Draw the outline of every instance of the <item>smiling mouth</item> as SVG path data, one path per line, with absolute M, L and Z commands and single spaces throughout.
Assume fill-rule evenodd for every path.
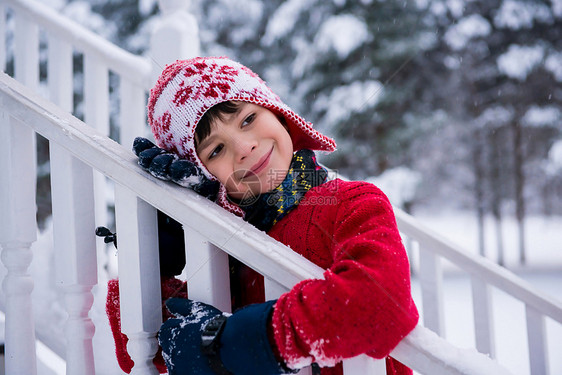
M 272 147 L 270 151 L 266 154 L 243 175 L 242 179 L 245 179 L 258 174 L 259 173 L 268 165 L 274 147 Z

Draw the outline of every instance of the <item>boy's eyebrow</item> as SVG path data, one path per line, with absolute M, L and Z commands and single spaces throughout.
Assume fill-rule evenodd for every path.
M 214 137 L 213 130 L 213 124 L 211 124 L 210 134 L 201 141 L 196 143 L 198 143 L 198 144 L 196 148 L 196 151 L 200 151 L 205 149 L 208 145 L 210 143 L 211 143 Z M 233 119 L 236 119 L 241 113 L 246 103 L 241 103 L 238 107 L 237 105 L 236 111 L 232 113 L 224 113 L 220 116 L 224 117 L 223 122 L 227 122 Z
M 198 152 L 204 150 L 212 141 L 214 137 L 215 136 L 211 133 L 209 136 L 205 137 L 203 141 L 202 142 L 198 142 L 197 150 Z

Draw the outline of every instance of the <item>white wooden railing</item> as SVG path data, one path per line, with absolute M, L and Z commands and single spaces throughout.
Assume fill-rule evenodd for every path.
M 562 325 L 562 302 L 554 299 L 535 288 L 506 269 L 483 257 L 475 255 L 430 230 L 417 220 L 397 209 L 396 215 L 399 228 L 401 232 L 416 243 L 419 253 L 419 278 L 422 291 L 423 325 L 441 336 L 445 336 L 444 328 L 443 273 L 442 262 L 445 260 L 456 266 L 470 277 L 471 284 L 475 342 L 477 350 L 494 358 L 496 353 L 495 336 L 492 312 L 494 305 L 491 292 L 494 287 L 524 304 L 526 319 L 520 324 L 526 327 L 528 356 L 531 374 L 549 374 L 548 342 L 545 327 L 545 319 L 549 318 Z M 510 314 L 506 310 L 503 314 Z
M 159 209 L 184 224 L 188 246 L 187 277 L 190 281 L 190 295 L 228 311 L 229 303 L 226 254 L 231 254 L 266 276 L 267 297 L 274 297 L 302 279 L 322 276 L 321 270 L 257 230 L 189 191 L 155 180 L 139 169 L 129 148 L 133 137 L 145 133 L 144 116 L 145 94 L 159 69 L 172 59 L 197 54 L 198 48 L 193 18 L 180 9 L 168 8 L 153 37 L 154 44 L 150 58 L 136 57 L 121 50 L 36 2 L 28 0 L 3 0 L 0 4 L 0 35 L 6 35 L 6 8 L 15 24 L 14 39 L 15 78 L 27 86 L 23 87 L 6 76 L 2 76 L 0 101 L 1 123 L 0 155 L 1 201 L 0 241 L 3 263 L 9 271 L 4 283 L 6 298 L 6 368 L 8 374 L 35 374 L 34 333 L 30 295 L 33 285 L 27 270 L 32 259 L 29 247 L 35 240 L 35 182 L 34 131 L 50 140 L 54 234 L 59 283 L 64 291 L 69 316 L 66 333 L 67 345 L 67 374 L 94 374 L 92 343 L 93 325 L 88 315 L 92 302 L 92 287 L 97 283 L 94 226 L 106 224 L 104 192 L 106 177 L 114 181 L 117 230 L 120 234 L 119 274 L 122 291 L 123 330 L 130 338 L 128 349 L 136 363 L 134 374 L 154 374 L 151 359 L 156 350 L 155 334 L 160 324 L 160 296 L 154 210 Z M 483 259 L 469 255 L 425 229 L 404 213 L 397 211 L 399 227 L 403 234 L 419 244 L 420 273 L 424 325 L 442 335 L 443 317 L 440 259 L 445 257 L 472 276 L 477 348 L 484 353 L 494 354 L 489 292 L 491 286 L 498 287 L 526 304 L 532 374 L 547 373 L 544 325 L 545 316 L 562 323 L 562 305 L 551 301 L 508 272 Z M 391 354 L 422 374 L 466 374 L 505 373 L 495 362 L 475 352 L 457 349 L 419 325 Z M 85 65 L 85 121 L 89 128 L 68 113 L 72 108 L 72 55 L 75 51 L 83 54 Z M 108 70 L 120 76 L 121 120 L 120 136 L 125 148 L 108 139 Z M 38 86 L 38 33 L 46 34 L 49 57 L 48 86 L 51 99 L 57 106 L 35 94 Z M 381 363 L 359 359 L 346 362 L 345 374 L 384 373 Z M 183 39 L 175 44 L 177 55 L 172 55 L 164 42 L 175 33 Z M 182 17 L 183 22 L 165 22 L 167 17 Z M 173 30 L 176 25 L 183 25 L 183 30 Z
M 92 325 L 87 313 L 91 304 L 91 289 L 95 281 L 95 252 L 92 228 L 94 213 L 92 167 L 115 182 L 116 223 L 119 234 L 119 272 L 121 293 L 122 329 L 130 338 L 128 349 L 135 363 L 134 374 L 155 374 L 151 361 L 157 349 L 156 334 L 161 322 L 161 303 L 156 228 L 156 209 L 163 211 L 183 224 L 186 229 L 188 276 L 191 296 L 229 311 L 227 254 L 234 256 L 266 276 L 266 294 L 269 299 L 303 279 L 322 277 L 322 270 L 242 220 L 188 190 L 161 182 L 149 176 L 136 165 L 136 157 L 129 151 L 5 75 L 0 78 L 0 109 L 3 114 L 1 141 L 3 178 L 2 183 L 2 224 L 0 238 L 3 250 L 2 257 L 9 272 L 5 286 L 7 296 L 6 327 L 6 368 L 9 374 L 33 374 L 31 355 L 34 351 L 33 327 L 29 312 L 32 283 L 26 270 L 31 260 L 29 245 L 35 240 L 34 189 L 23 187 L 33 185 L 34 173 L 28 151 L 33 147 L 33 131 L 37 132 L 71 156 L 74 164 L 55 167 L 68 170 L 69 178 L 65 191 L 58 194 L 57 204 L 66 210 L 65 215 L 53 217 L 65 223 L 64 241 L 56 243 L 59 282 L 66 290 L 69 318 L 66 336 L 68 341 L 67 374 L 93 374 Z M 457 349 L 419 325 L 410 335 L 406 337 L 391 355 L 423 374 L 482 374 L 482 368 L 499 375 L 507 372 L 488 357 L 472 351 Z M 375 373 L 384 361 L 374 362 L 362 360 L 351 360 L 345 371 L 345 375 Z M 21 368 L 22 363 L 30 364 L 30 368 Z

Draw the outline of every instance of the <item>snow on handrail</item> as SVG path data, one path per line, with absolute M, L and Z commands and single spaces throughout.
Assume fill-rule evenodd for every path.
M 490 374 L 499 375 L 507 375 L 511 373 L 502 366 L 488 357 L 480 353 L 475 349 L 463 349 L 455 347 L 439 336 L 430 330 L 419 325 L 405 337 L 391 353 L 392 356 L 413 369 L 423 374 L 471 375 L 486 375 Z
M 489 259 L 477 256 L 461 248 L 456 244 L 444 238 L 427 227 L 411 216 L 400 210 L 395 209 L 395 213 L 399 228 L 402 233 L 424 244 L 434 252 L 462 268 L 466 272 L 485 280 L 492 285 L 515 297 L 528 305 L 532 306 L 543 314 L 562 324 L 562 302 L 553 299 L 529 283 L 519 278 L 510 271 L 494 263 Z
M 4 0 L 4 5 L 13 8 L 17 13 L 21 12 L 35 23 L 49 32 L 57 35 L 57 37 L 71 44 L 77 51 L 98 57 L 104 61 L 110 69 L 123 76 L 132 82 L 146 89 L 150 89 L 152 83 L 150 79 L 151 71 L 152 67 L 150 62 L 145 58 L 130 53 L 116 46 L 103 38 L 80 25 L 74 21 L 57 13 L 54 9 L 37 1 L 27 0 Z
M 6 75 L 0 74 L 0 107 L 51 141 L 65 148 L 72 154 L 119 184 L 133 191 L 142 199 L 189 227 L 202 234 L 217 246 L 234 256 L 266 276 L 289 288 L 300 280 L 311 278 L 322 278 L 322 269 L 232 214 L 226 213 L 216 205 L 188 190 L 162 182 L 148 175 L 137 166 L 135 156 L 123 147 L 89 127 L 79 120 Z M 403 340 L 392 354 L 397 359 L 414 369 L 423 373 L 476 374 L 505 374 L 506 370 L 496 362 L 472 350 L 459 349 L 445 341 L 436 337 L 426 328 L 419 326 Z M 460 358 L 471 358 L 461 362 Z

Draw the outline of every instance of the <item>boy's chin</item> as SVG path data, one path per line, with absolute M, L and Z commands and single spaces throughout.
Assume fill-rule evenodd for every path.
M 251 205 L 257 201 L 260 195 L 252 192 L 248 192 L 243 194 L 238 193 L 234 195 L 231 194 L 227 195 L 229 201 L 234 204 L 238 205 L 239 207 L 243 207 Z
M 227 196 L 230 202 L 235 204 L 241 207 L 248 206 L 254 203 L 258 200 L 261 195 L 266 194 L 273 191 L 277 187 L 273 187 L 266 191 L 255 191 L 249 190 L 245 192 L 228 193 Z M 265 189 L 260 189 L 263 190 Z

